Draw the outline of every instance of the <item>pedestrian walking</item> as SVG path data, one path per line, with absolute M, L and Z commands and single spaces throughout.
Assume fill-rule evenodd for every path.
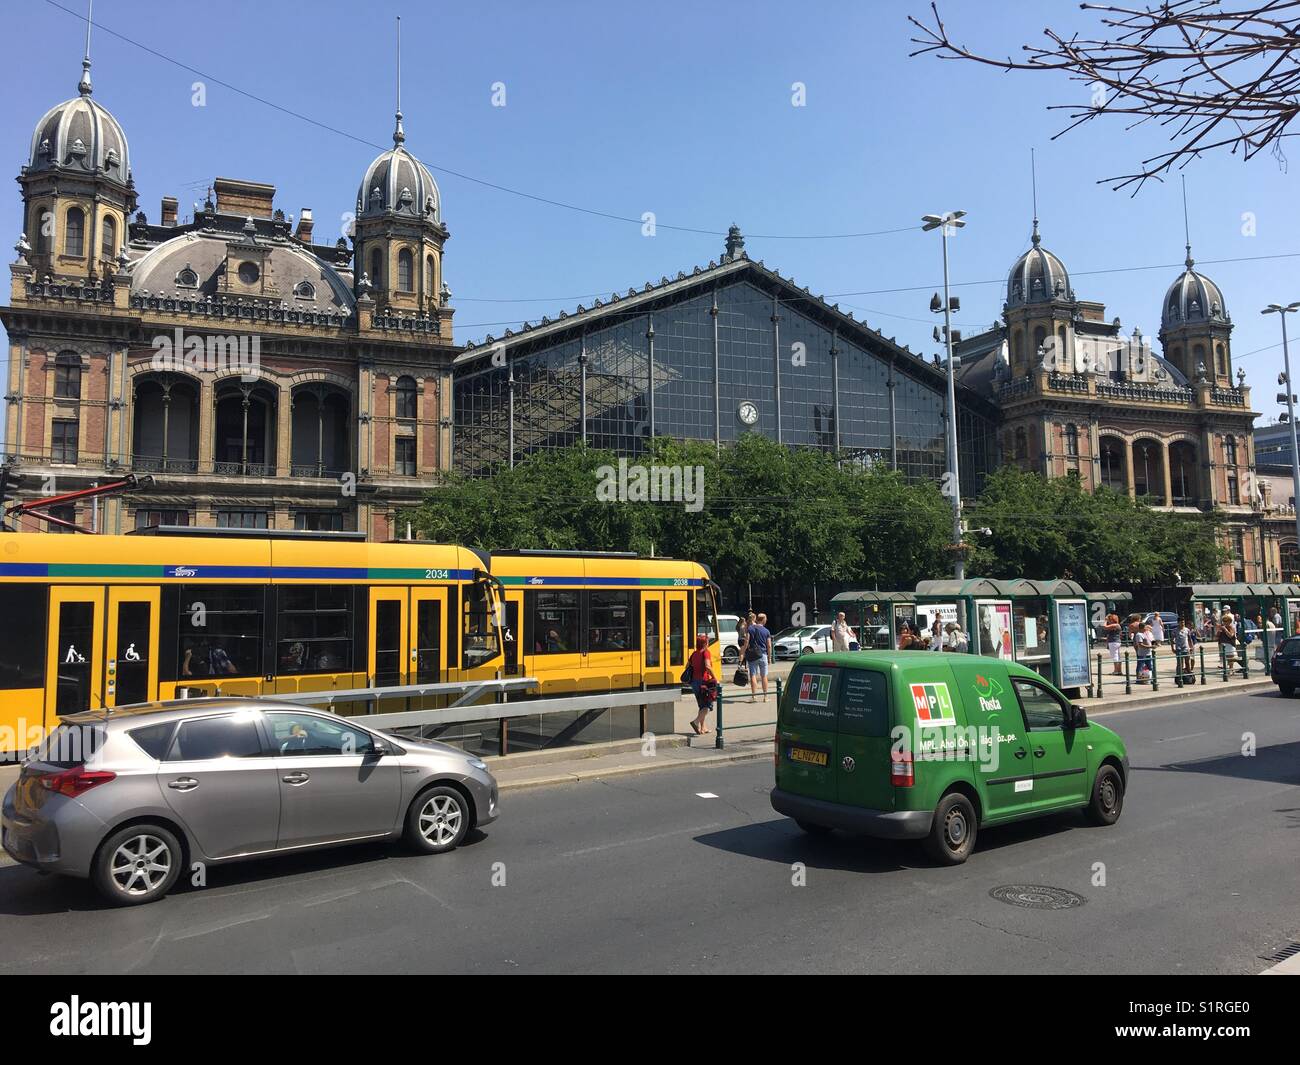
M 1151 625 L 1152 634 L 1155 644 L 1158 646 L 1164 643 L 1166 638 L 1163 621 L 1163 619 L 1158 611 L 1153 614 Z
M 1195 635 L 1185 616 L 1179 618 L 1178 626 L 1173 637 L 1173 648 L 1176 658 L 1176 669 L 1183 679 L 1184 683 L 1194 682 L 1194 670 L 1193 647 Z
M 930 630 L 929 645 L 929 650 L 934 651 L 943 651 L 944 637 L 942 622 L 937 615 Z
M 713 671 L 707 637 L 702 634 L 696 636 L 696 646 L 688 662 L 691 687 L 697 702 L 697 716 L 689 723 L 697 735 L 706 734 L 711 730 L 706 725 L 708 713 L 713 709 L 719 687 L 717 678 Z
M 852 629 L 847 625 L 845 612 L 838 612 L 832 625 L 832 642 L 833 650 L 837 652 L 849 652 L 853 636 Z
M 1236 622 L 1232 612 L 1226 609 L 1221 614 L 1215 630 L 1215 637 L 1219 644 L 1221 654 L 1228 665 L 1229 672 L 1236 667 L 1237 659 L 1237 641 L 1238 635 Z
M 1113 674 L 1119 676 L 1122 672 L 1120 661 L 1122 627 L 1117 613 L 1111 612 L 1106 617 L 1103 630 L 1107 643 L 1109 655 L 1113 665 Z
M 769 657 L 772 649 L 771 634 L 766 625 L 766 613 L 759 613 L 747 629 L 747 642 L 745 660 L 749 670 L 751 694 L 751 698 L 757 698 L 757 690 L 760 680 L 764 700 L 768 694 L 768 673 Z
M 1149 683 L 1151 678 L 1152 664 L 1155 643 L 1151 623 L 1144 623 L 1135 635 L 1133 642 L 1136 649 L 1137 659 L 1137 683 Z

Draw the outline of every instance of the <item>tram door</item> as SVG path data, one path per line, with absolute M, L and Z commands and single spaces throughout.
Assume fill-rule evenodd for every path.
M 642 594 L 643 671 L 645 684 L 651 687 L 668 685 L 672 680 L 667 664 L 664 593 L 647 591 Z
M 455 668 L 456 664 L 447 662 L 447 647 L 445 639 L 448 597 L 446 588 L 428 588 L 418 587 L 411 590 L 411 600 L 409 642 L 409 684 L 432 684 L 448 681 L 448 667 Z
M 694 646 L 693 634 L 688 632 L 688 608 L 687 599 L 690 592 L 673 590 L 665 593 L 666 624 L 666 664 L 669 674 L 669 682 L 679 677 Z
M 400 686 L 407 684 L 409 649 L 407 626 L 407 611 L 408 589 L 401 587 L 371 588 L 370 601 L 369 630 L 371 637 L 367 670 L 371 686 L 378 687 Z
M 104 705 L 103 678 L 103 589 L 52 587 L 50 591 L 49 620 L 47 643 L 46 694 L 47 723 L 49 710 L 60 716 L 91 709 L 101 709 Z
M 105 706 L 112 707 L 149 701 L 157 692 L 157 664 L 159 633 L 158 621 L 160 593 L 158 588 L 110 587 L 108 595 L 107 635 L 105 649 Z

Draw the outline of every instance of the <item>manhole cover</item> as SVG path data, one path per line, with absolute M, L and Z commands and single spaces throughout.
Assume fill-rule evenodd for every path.
M 1059 910 L 1077 907 L 1086 903 L 1084 897 L 1068 890 L 1056 887 L 1040 885 L 1004 885 L 992 889 L 989 894 L 993 898 L 1011 905 L 1034 909 Z

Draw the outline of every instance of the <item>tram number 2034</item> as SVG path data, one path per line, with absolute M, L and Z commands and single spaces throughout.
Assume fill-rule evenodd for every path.
M 446 580 L 450 578 L 450 570 L 446 569 L 426 569 L 425 574 L 425 578 L 429 580 Z

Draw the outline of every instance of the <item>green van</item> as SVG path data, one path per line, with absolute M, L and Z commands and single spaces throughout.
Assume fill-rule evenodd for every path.
M 1018 664 L 969 654 L 907 651 L 863 651 L 803 656 L 793 668 L 779 707 L 772 806 L 810 833 L 821 834 L 836 828 L 880 837 L 925 839 L 927 850 L 942 864 L 960 864 L 971 854 L 979 828 L 1074 808 L 1082 808 L 1093 824 L 1112 825 L 1121 814 L 1129 769 L 1124 741 L 1106 727 L 1088 722 L 1084 711 L 1037 674 Z

